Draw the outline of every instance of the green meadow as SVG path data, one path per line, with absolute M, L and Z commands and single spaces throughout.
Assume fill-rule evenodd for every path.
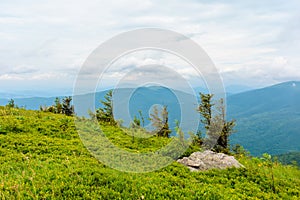
M 171 165 L 153 172 L 145 173 L 133 173 L 123 172 L 110 168 L 93 157 L 83 144 L 78 135 L 74 122 L 74 118 L 66 115 L 4 107 L 0 107 L 0 199 L 296 199 L 300 199 L 300 169 L 294 165 L 283 165 L 266 156 L 262 158 L 250 157 L 243 154 L 234 155 L 245 167 L 239 169 L 213 170 L 201 172 L 192 172 L 186 167 L 174 161 Z M 169 143 L 172 138 L 163 138 L 154 136 L 146 139 L 140 139 L 134 138 L 117 127 L 102 123 L 103 132 L 113 144 L 127 151 L 138 152 L 152 152 Z M 188 154 L 199 149 L 192 147 L 188 149 Z

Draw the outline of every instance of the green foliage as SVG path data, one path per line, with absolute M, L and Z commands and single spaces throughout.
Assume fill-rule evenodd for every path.
M 131 128 L 137 128 L 141 127 L 141 123 L 140 119 L 135 116 L 134 117 L 133 121 L 130 125 Z
M 55 100 L 54 105 L 47 107 L 40 106 L 40 111 L 49 112 L 57 114 L 64 114 L 68 116 L 70 116 L 74 114 L 74 108 L 72 104 L 71 106 L 72 97 L 70 96 L 62 99 L 62 103 L 61 100 L 57 97 Z
M 127 151 L 136 152 L 136 153 L 145 152 L 154 152 L 158 150 L 169 143 L 171 141 L 167 138 L 158 138 L 154 136 L 152 137 L 147 137 L 148 132 L 141 128 L 130 128 L 128 129 L 124 128 L 120 128 L 116 126 L 111 126 L 106 123 L 101 123 L 101 129 L 105 134 L 105 135 L 112 143 L 118 147 Z
M 60 100 L 57 96 L 55 100 L 54 109 L 55 109 L 54 112 L 55 113 L 59 114 L 62 113 L 62 105 Z
M 62 101 L 62 107 L 61 109 L 63 114 L 64 114 L 68 116 L 69 116 L 73 115 L 74 111 L 74 107 L 71 104 L 72 98 L 70 95 L 69 97 L 65 97 Z
M 272 156 L 266 153 L 264 153 L 262 157 L 262 160 L 264 160 L 264 163 L 263 164 L 268 167 L 270 168 L 270 172 L 272 183 L 272 189 L 274 193 L 276 192 L 275 183 L 274 177 L 273 166 L 274 166 L 272 160 Z
M 284 163 L 282 164 L 287 164 L 291 165 L 298 166 L 300 167 L 300 152 L 291 152 L 287 153 L 278 155 L 275 155 L 275 158 L 277 158 L 279 162 Z
M 235 129 L 238 131 L 238 134 L 231 135 L 230 140 L 232 144 L 238 143 L 243 145 L 253 156 L 259 156 L 266 152 L 273 155 L 277 155 L 285 153 L 291 151 L 300 151 L 299 139 L 300 121 L 300 117 L 299 113 L 295 108 L 293 113 L 286 109 L 282 109 L 277 112 L 263 112 L 251 115 L 239 116 L 235 116 L 237 120 L 237 125 Z M 233 114 L 230 116 L 234 116 Z
M 235 155 L 240 156 L 250 156 L 250 152 L 246 151 L 243 146 L 239 145 L 241 144 L 236 144 L 236 145 L 232 147 L 232 151 Z
M 279 163 L 264 159 L 240 156 L 239 161 L 246 167 L 238 169 L 214 170 L 202 172 L 190 172 L 188 168 L 175 162 L 169 166 L 154 172 L 146 173 L 127 173 L 114 170 L 102 164 L 92 156 L 82 143 L 74 125 L 73 118 L 65 115 L 34 111 L 27 111 L 20 109 L 0 107 L 0 129 L 6 133 L 0 135 L 0 199 L 226 199 L 300 199 L 300 170 L 292 166 L 284 166 Z M 101 128 L 111 142 L 126 150 L 136 152 L 144 152 L 155 151 L 168 143 L 172 138 L 157 137 L 143 138 L 138 142 L 132 143 L 131 136 L 125 133 L 120 128 L 103 123 Z M 277 190 L 273 191 L 273 183 Z M 273 180 L 271 174 L 271 169 L 273 173 Z
M 97 119 L 101 122 L 106 122 L 112 125 L 115 125 L 116 123 L 114 119 L 113 112 L 113 104 L 112 100 L 113 96 L 113 90 L 109 90 L 105 96 L 104 95 L 105 100 L 101 100 L 103 107 L 100 108 L 96 110 L 96 115 Z
M 171 132 L 171 131 L 169 128 L 168 115 L 167 106 L 163 106 L 163 107 L 160 113 L 159 112 L 159 108 L 158 110 L 157 106 L 154 106 L 152 113 L 150 115 L 150 120 L 152 124 L 151 124 L 154 129 L 153 133 L 154 132 L 155 132 L 157 136 L 164 137 L 169 137 Z
M 229 153 L 229 136 L 234 132 L 235 122 L 234 120 L 230 121 L 226 121 L 225 107 L 223 99 L 220 99 L 218 103 L 213 105 L 212 101 L 213 95 L 209 94 L 204 94 L 200 93 L 201 102 L 197 109 L 202 117 L 201 121 L 204 125 L 206 132 L 207 138 L 205 138 L 207 146 L 217 152 Z M 215 109 L 217 114 L 213 115 L 212 109 Z
M 6 106 L 9 108 L 15 108 L 16 107 L 15 103 L 13 99 L 11 99 Z
M 138 112 L 139 114 L 141 126 L 144 127 L 145 123 L 145 121 L 144 117 L 142 113 L 142 110 L 139 110 Z
M 212 116 L 212 107 L 215 105 L 211 103 L 213 102 L 212 101 L 213 95 L 211 94 L 206 94 L 200 93 L 200 97 L 201 101 L 200 105 L 198 107 L 198 111 L 201 115 L 203 118 L 202 117 L 201 121 L 204 125 L 205 129 L 208 130 L 210 128 Z

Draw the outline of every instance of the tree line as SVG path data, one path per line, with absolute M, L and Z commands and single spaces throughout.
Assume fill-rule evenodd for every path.
M 235 124 L 235 120 L 226 121 L 226 118 L 224 100 L 220 99 L 215 105 L 213 102 L 213 95 L 200 93 L 200 103 L 197 108 L 200 115 L 200 121 L 204 127 L 204 133 L 199 130 L 194 136 L 193 143 L 200 146 L 204 144 L 208 147 L 217 152 L 229 153 L 229 137 L 234 131 Z M 154 128 L 153 132 L 159 137 L 170 137 L 171 131 L 169 126 L 169 122 L 167 106 L 165 104 L 160 111 L 155 105 L 149 119 L 153 128 Z M 98 121 L 114 125 L 118 124 L 115 120 L 113 114 L 113 104 L 112 100 L 113 92 L 111 89 L 104 97 L 104 100 L 101 101 L 103 107 L 97 109 L 94 117 L 96 117 Z M 144 125 L 144 118 L 141 111 L 139 111 L 139 117 L 135 116 L 130 126 L 132 128 L 142 128 Z M 206 137 L 203 136 L 205 133 Z
M 56 98 L 53 105 L 49 106 L 50 107 L 44 106 L 40 106 L 40 110 L 46 112 L 51 112 L 57 114 L 64 114 L 68 116 L 70 116 L 74 115 L 74 106 L 71 104 L 72 98 L 71 96 L 67 96 L 69 97 L 65 97 L 61 100 L 60 98 L 56 97 Z
M 200 93 L 200 104 L 196 107 L 200 115 L 200 121 L 204 128 L 204 133 L 200 129 L 193 137 L 193 143 L 200 146 L 204 144 L 208 147 L 217 152 L 229 153 L 229 136 L 234 132 L 235 120 L 227 121 L 226 119 L 224 101 L 222 98 L 215 105 L 213 102 L 213 95 Z M 155 105 L 149 119 L 153 128 L 152 133 L 159 137 L 170 137 L 171 132 L 169 125 L 169 113 L 166 105 L 164 105 L 160 111 Z M 119 123 L 114 119 L 113 112 L 113 104 L 112 99 L 113 95 L 113 91 L 109 90 L 104 97 L 104 100 L 100 101 L 103 106 L 97 109 L 95 114 L 90 112 L 91 117 L 98 119 L 97 120 L 102 123 L 107 123 L 111 125 L 116 125 Z M 75 115 L 74 111 L 74 107 L 71 103 L 73 97 L 69 96 L 62 99 L 56 98 L 53 105 L 49 106 L 40 106 L 40 110 L 44 112 L 49 112 L 57 114 L 64 114 L 68 116 Z M 145 119 L 141 111 L 139 111 L 139 116 L 134 116 L 134 118 L 130 125 L 130 128 L 144 128 Z M 11 99 L 6 106 L 10 108 L 17 108 L 13 99 Z M 213 108 L 216 114 L 213 116 Z M 179 129 L 178 122 L 176 129 Z

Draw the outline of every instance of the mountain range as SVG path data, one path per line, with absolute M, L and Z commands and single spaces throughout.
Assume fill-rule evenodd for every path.
M 233 134 L 231 138 L 231 142 L 241 144 L 254 155 L 258 155 L 264 152 L 275 154 L 281 154 L 287 152 L 299 151 L 300 149 L 300 82 L 291 81 L 260 89 L 249 91 L 227 97 L 228 118 L 233 118 L 237 120 L 237 133 Z
M 261 155 L 262 153 L 279 154 L 290 152 L 300 151 L 300 82 L 290 81 L 259 89 L 249 90 L 242 88 L 244 92 L 235 94 L 231 93 L 227 98 L 227 118 L 236 120 L 236 131 L 230 138 L 231 144 L 241 144 L 246 149 L 250 151 L 252 155 Z M 150 86 L 148 87 L 141 87 L 135 90 L 125 88 L 116 90 L 115 93 L 117 97 L 118 103 L 114 104 L 115 112 L 115 116 L 119 119 L 123 119 L 125 125 L 129 125 L 134 116 L 139 116 L 139 110 L 141 110 L 145 121 L 145 126 L 149 128 L 149 117 L 154 105 L 168 105 L 170 127 L 174 129 L 176 120 L 180 120 L 182 129 L 186 131 L 196 131 L 190 127 L 198 127 L 199 119 L 199 115 L 196 111 L 197 105 L 199 98 L 181 91 L 171 90 L 167 88 L 158 86 Z M 14 98 L 16 105 L 26 107 L 24 108 L 36 110 L 42 105 L 48 106 L 53 104 L 55 97 L 44 98 L 38 97 L 33 97 L 29 98 Z M 100 100 L 102 100 L 107 91 L 103 91 L 93 94 L 82 95 L 82 98 L 95 98 L 95 107 L 97 108 L 101 106 Z M 5 105 L 9 101 L 6 99 L 0 99 L 0 105 Z M 125 100 L 129 93 L 130 97 L 129 102 Z M 201 88 L 196 88 L 197 92 L 201 91 Z M 81 115 L 84 115 L 83 110 Z

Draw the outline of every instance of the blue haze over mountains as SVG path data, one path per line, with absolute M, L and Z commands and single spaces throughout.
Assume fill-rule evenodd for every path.
M 240 86 L 236 86 L 227 89 L 227 120 L 236 119 L 237 124 L 235 133 L 230 138 L 232 144 L 238 143 L 242 145 L 254 155 L 259 155 L 265 152 L 272 154 L 279 154 L 287 152 L 300 151 L 300 82 L 290 81 L 264 88 L 251 90 L 251 88 Z M 176 119 L 181 120 L 181 113 L 180 106 L 182 106 L 170 89 L 156 86 L 138 88 L 132 95 L 128 105 L 131 117 L 138 116 L 138 111 L 141 110 L 145 118 L 145 125 L 149 125 L 149 111 L 153 104 L 168 105 L 170 127 L 174 129 Z M 48 106 L 53 104 L 55 97 L 44 98 L 40 97 L 33 97 L 29 98 L 15 98 L 15 103 L 19 106 L 23 106 L 27 109 L 31 109 L 38 110 L 41 104 Z M 197 105 L 193 105 L 188 109 L 195 108 L 189 112 L 195 112 L 183 120 L 188 123 L 185 123 L 182 128 L 187 131 L 190 125 L 188 121 L 193 125 L 200 119 L 194 119 L 195 115 L 199 116 L 196 112 Z M 179 91 L 175 93 L 180 94 L 185 104 L 194 104 L 191 100 L 195 96 Z M 108 91 L 103 91 L 95 93 L 95 104 L 96 108 L 101 106 L 100 101 Z M 9 99 L 1 98 L 0 105 L 6 105 Z M 199 91 L 208 92 L 201 88 L 195 88 L 197 95 Z

